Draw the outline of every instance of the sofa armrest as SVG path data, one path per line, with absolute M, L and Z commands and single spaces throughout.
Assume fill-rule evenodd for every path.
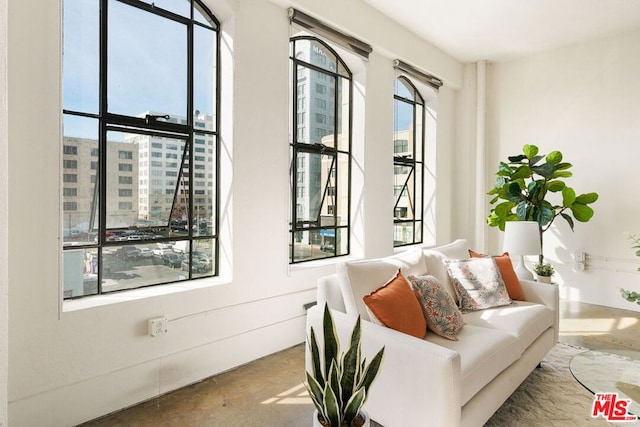
M 429 425 L 448 427 L 459 426 L 461 417 L 461 363 L 459 353 L 418 338 L 366 321 L 361 321 L 361 340 L 363 356 L 370 360 L 380 348 L 385 347 L 383 361 L 364 408 L 374 420 L 387 427 L 414 425 L 429 421 Z M 357 317 L 331 310 L 341 345 L 341 352 L 346 350 Z M 322 320 L 324 307 L 316 306 L 307 311 L 307 333 L 312 326 L 318 336 L 322 336 Z M 308 370 L 312 369 L 307 348 L 306 366 Z M 319 346 L 324 345 L 319 337 Z
M 337 274 L 332 274 L 330 275 L 321 277 L 317 279 L 317 305 L 323 308 L 325 304 L 329 304 L 329 308 L 343 312 L 346 312 L 344 300 L 338 278 Z
M 520 282 L 526 301 L 538 303 L 545 305 L 554 311 L 555 342 L 557 342 L 559 334 L 559 318 L 560 314 L 559 299 L 559 290 L 557 285 L 541 283 L 529 280 L 522 280 L 521 278 Z

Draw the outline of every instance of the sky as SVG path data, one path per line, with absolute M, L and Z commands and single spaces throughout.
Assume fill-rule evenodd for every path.
M 108 68 L 107 97 L 109 112 L 136 116 L 148 110 L 186 117 L 187 113 L 187 27 L 183 24 L 140 10 L 114 0 L 108 0 L 108 36 L 107 59 Z M 99 113 L 99 0 L 64 0 L 63 109 L 95 114 Z M 215 74 L 215 32 L 196 25 L 194 33 L 194 109 L 213 115 Z M 65 136 L 95 137 L 95 126 L 92 120 L 65 119 Z M 172 7 L 175 12 L 188 13 L 189 1 L 161 0 L 154 3 L 159 6 Z

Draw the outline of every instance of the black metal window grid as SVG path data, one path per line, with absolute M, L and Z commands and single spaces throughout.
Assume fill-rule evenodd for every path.
M 219 116 L 220 84 L 219 21 L 200 0 L 158 0 L 154 2 L 138 0 L 63 0 L 63 141 L 63 154 L 63 177 L 70 160 L 78 161 L 77 180 L 64 179 L 62 196 L 64 299 L 70 299 L 218 275 L 219 183 Z M 194 154 L 194 138 L 207 146 L 209 155 L 198 159 Z M 207 180 L 193 176 L 195 168 L 208 172 Z M 157 161 L 170 151 L 172 164 Z M 196 187 L 204 196 L 194 197 Z
M 407 77 L 400 76 L 395 80 L 394 103 L 394 195 L 395 201 L 393 209 L 394 221 L 394 247 L 405 246 L 422 242 L 424 169 L 425 111 L 424 100 L 417 89 Z
M 291 264 L 350 254 L 351 162 L 352 96 L 353 84 L 350 70 L 334 49 L 322 40 L 311 36 L 299 36 L 291 39 L 290 46 L 292 100 L 291 104 L 292 134 L 290 171 L 291 194 L 289 259 Z

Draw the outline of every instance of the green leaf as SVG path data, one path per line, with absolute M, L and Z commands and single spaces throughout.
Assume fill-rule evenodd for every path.
M 575 219 L 581 222 L 585 222 L 589 221 L 592 217 L 594 213 L 593 209 L 586 205 L 576 202 L 570 208 Z
M 328 381 L 324 389 L 324 411 L 326 415 L 326 421 L 329 422 L 331 427 L 341 427 L 340 422 L 341 416 L 337 398 Z
M 557 170 L 552 174 L 551 178 L 568 178 L 573 176 L 572 172 L 564 170 L 562 171 Z
M 558 163 L 556 166 L 556 170 L 565 170 L 571 168 L 573 165 L 570 163 L 566 163 L 566 162 L 564 163 Z
M 526 160 L 526 156 L 521 154 L 522 155 L 512 156 L 508 157 L 509 162 L 512 163 L 521 163 L 525 158 Z
M 550 163 L 546 162 L 539 166 L 532 167 L 532 171 L 537 174 L 543 177 L 548 179 L 551 178 L 556 170 L 554 163 Z
M 499 176 L 509 176 L 512 174 L 513 170 L 508 164 L 504 162 L 500 162 L 499 165 L 498 171 L 496 174 Z
M 366 399 L 366 392 L 364 388 L 361 388 L 351 397 L 345 406 L 344 417 L 347 426 L 351 426 L 353 421 L 356 417 L 360 411 Z
M 589 204 L 593 203 L 598 200 L 599 197 L 597 193 L 593 192 L 592 193 L 588 193 L 582 194 L 576 197 L 576 202 L 583 204 Z
M 526 201 L 522 201 L 517 205 L 516 210 L 516 214 L 519 220 L 524 221 L 528 220 L 529 212 L 530 212 L 529 205 Z
M 357 387 L 363 387 L 367 393 L 368 393 L 372 383 L 376 376 L 381 364 L 384 353 L 385 347 L 383 347 L 374 357 L 367 367 L 364 370 L 364 374 L 362 378 L 361 382 Z
M 312 357 L 312 361 L 313 375 L 319 384 L 320 387 L 323 388 L 325 383 L 320 360 L 319 348 L 317 342 L 315 332 L 313 328 L 311 328 L 310 344 L 310 348 Z
M 558 180 L 554 180 L 552 181 L 548 181 L 547 184 L 547 190 L 552 192 L 556 192 L 561 191 L 566 187 L 566 184 L 562 181 Z
M 524 154 L 528 159 L 532 159 L 538 152 L 539 151 L 538 146 L 526 144 L 528 145 L 524 145 L 523 150 Z
M 516 182 L 513 182 L 509 185 L 508 190 L 508 200 L 512 202 L 518 202 L 523 198 L 520 185 Z
M 542 155 L 537 155 L 530 159 L 529 163 L 532 167 L 538 163 L 538 162 L 544 158 L 544 156 Z
M 325 305 L 323 321 L 324 345 L 325 378 L 329 379 L 329 371 L 332 361 L 337 360 L 337 356 L 339 351 L 339 343 L 331 314 L 327 303 Z
M 566 221 L 569 225 L 572 231 L 574 230 L 574 222 L 572 217 L 567 214 L 563 212 L 561 215 Z
M 543 205 L 534 210 L 534 219 L 541 227 L 546 225 L 553 220 L 554 216 L 554 210 L 545 205 Z
M 314 405 L 318 411 L 321 416 L 326 419 L 326 415 L 324 407 L 323 389 L 313 376 L 308 372 L 306 372 L 307 381 L 305 384 Z
M 529 178 L 532 174 L 531 169 L 528 165 L 523 165 L 519 167 L 518 167 L 511 177 L 512 180 Z
M 560 163 L 562 160 L 563 156 L 561 152 L 559 151 L 552 151 L 546 156 L 546 160 L 548 163 L 552 163 L 556 165 Z
M 570 207 L 576 200 L 576 196 L 575 192 L 572 188 L 568 187 L 566 187 L 562 190 L 563 202 L 563 206 L 568 207 Z

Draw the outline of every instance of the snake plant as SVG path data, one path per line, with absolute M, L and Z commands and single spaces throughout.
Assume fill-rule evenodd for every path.
M 362 360 L 361 347 L 361 322 L 358 316 L 352 333 L 349 347 L 345 353 L 340 353 L 340 344 L 329 308 L 325 304 L 323 319 L 324 346 L 323 351 L 324 361 L 321 360 L 320 349 L 315 331 L 311 328 L 308 342 L 310 347 L 312 366 L 312 372 L 307 371 L 305 384 L 319 415 L 321 423 L 329 427 L 352 427 L 368 396 L 369 389 L 377 374 L 383 357 L 384 347 L 375 355 L 369 364 Z

